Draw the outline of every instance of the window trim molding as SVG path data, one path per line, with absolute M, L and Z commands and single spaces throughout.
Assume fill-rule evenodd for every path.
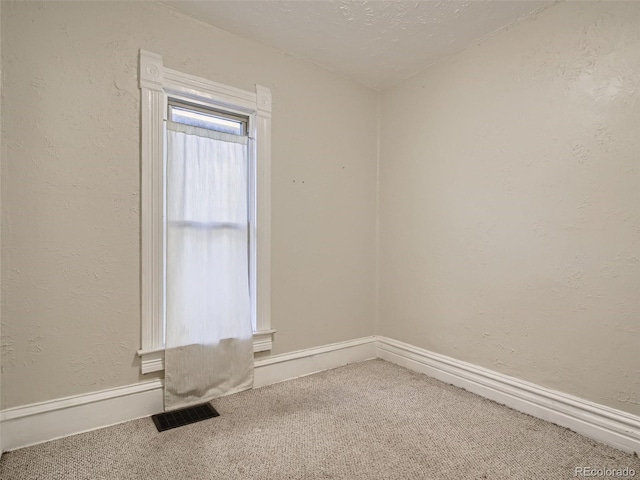
M 271 110 L 272 106 L 271 91 L 266 87 L 256 84 L 256 93 L 246 91 L 166 68 L 160 55 L 140 49 L 139 54 L 139 87 L 141 91 L 141 333 L 141 349 L 137 352 L 141 359 L 141 369 L 143 374 L 164 369 L 163 283 L 164 271 L 163 199 L 164 191 L 164 121 L 166 114 L 167 97 L 174 95 L 197 102 L 211 104 L 250 115 L 254 120 L 249 128 L 249 137 L 256 140 L 254 156 L 256 177 L 253 181 L 255 193 L 255 217 L 252 223 L 252 263 L 255 298 L 252 307 L 256 325 L 254 333 L 254 352 L 271 350 L 273 335 L 275 331 L 271 329 L 271 257 Z

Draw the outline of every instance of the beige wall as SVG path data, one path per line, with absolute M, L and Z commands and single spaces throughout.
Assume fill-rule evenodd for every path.
M 640 328 L 640 181 L 639 174 L 640 7 L 631 3 L 565 3 L 554 7 L 435 66 L 381 95 L 380 195 L 376 198 L 377 93 L 306 63 L 145 2 L 2 3 L 2 386 L 1 409 L 140 381 L 136 350 L 140 347 L 139 96 L 137 85 L 137 54 L 139 47 L 164 55 L 166 66 L 249 90 L 257 83 L 271 87 L 274 96 L 273 165 L 272 311 L 276 354 L 377 333 L 640 415 Z M 376 201 L 380 204 L 379 309 L 375 308 L 376 253 Z
M 172 12 L 149 2 L 78 2 L 62 3 L 2 2 L 3 124 L 2 201 L 2 409 L 141 381 L 136 351 L 140 348 L 140 218 L 139 91 L 137 85 L 138 48 L 162 54 L 168 67 L 244 89 L 253 89 L 256 83 L 270 87 L 273 93 L 272 280 L 272 324 L 277 330 L 273 353 L 280 353 L 373 334 L 375 275 L 376 119 L 377 93 L 319 68 Z
M 1 313 L 2 297 L 1 287 L 0 289 L 0 400 L 2 397 L 2 365 L 1 361 L 2 343 L 2 317 Z M 0 185 L 1 183 L 1 169 L 2 161 L 1 163 L 3 149 L 2 148 L 2 117 L 1 113 L 2 107 L 2 102 L 0 99 Z M 1 14 L 1 7 L 0 10 L 0 53 L 2 50 L 1 46 L 2 40 L 1 27 L 2 23 Z M 2 74 L 3 68 L 0 60 L 0 93 L 2 90 L 1 86 L 2 82 Z M 2 433 L 0 427 L 0 459 L 2 455 Z M 0 221 L 0 253 L 1 251 L 1 228 L 3 222 Z M 0 212 L 1 210 L 1 186 L 0 188 Z M 1 271 L 1 254 L 0 257 L 0 273 Z M 1 409 L 1 402 L 0 407 Z
M 380 178 L 380 333 L 443 354 L 639 415 L 640 409 L 640 4 L 632 2 L 571 2 L 558 5 L 435 66 L 383 94 Z

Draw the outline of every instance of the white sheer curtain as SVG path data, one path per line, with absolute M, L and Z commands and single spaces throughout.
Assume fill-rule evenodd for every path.
M 248 175 L 247 138 L 180 124 L 167 122 L 167 205 L 165 403 L 167 411 L 206 401 L 219 396 L 251 388 L 253 381 L 253 353 L 249 295 L 247 181 Z

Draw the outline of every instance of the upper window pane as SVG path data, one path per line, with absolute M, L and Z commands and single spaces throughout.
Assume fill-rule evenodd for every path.
M 206 112 L 199 109 L 196 109 L 174 105 L 169 105 L 170 120 L 174 122 L 180 123 L 201 128 L 239 135 L 245 135 L 246 129 L 246 120 L 221 115 L 216 115 L 216 112 Z

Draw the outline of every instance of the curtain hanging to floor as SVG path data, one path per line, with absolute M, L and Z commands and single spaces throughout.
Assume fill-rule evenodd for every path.
M 199 403 L 224 395 L 251 388 L 253 381 L 253 352 L 249 294 L 248 237 L 248 170 L 247 137 L 222 133 L 175 123 L 167 122 L 166 296 L 165 410 L 172 410 Z

